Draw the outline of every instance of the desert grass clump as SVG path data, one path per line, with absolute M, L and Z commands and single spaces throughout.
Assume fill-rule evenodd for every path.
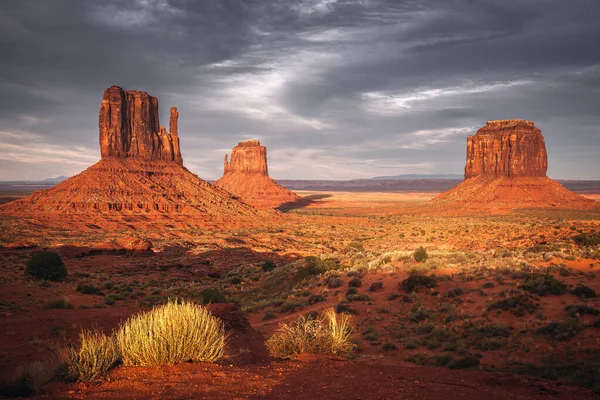
M 119 350 L 114 335 L 109 336 L 101 332 L 84 330 L 79 334 L 80 344 L 79 348 L 70 347 L 62 350 L 61 355 L 65 365 L 66 378 L 79 381 L 91 381 L 101 376 L 116 365 L 120 358 Z
M 326 309 L 322 316 L 317 318 L 301 317 L 290 324 L 281 324 L 276 332 L 267 342 L 267 347 L 271 355 L 280 358 L 292 358 L 297 355 L 305 353 L 318 354 L 330 354 L 345 357 L 353 356 L 355 346 L 350 339 L 355 326 L 354 318 L 348 314 L 337 314 L 333 308 Z
M 171 365 L 187 361 L 200 362 L 214 362 L 223 356 L 226 339 L 223 322 L 210 314 L 206 308 L 191 302 L 170 300 L 166 304 L 156 307 L 148 312 L 139 314 L 129 319 L 119 327 L 116 336 L 124 365 L 148 366 Z

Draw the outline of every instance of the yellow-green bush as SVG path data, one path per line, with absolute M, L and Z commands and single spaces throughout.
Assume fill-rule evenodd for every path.
M 322 316 L 316 319 L 305 317 L 300 317 L 290 324 L 281 324 L 276 332 L 266 343 L 270 353 L 275 357 L 284 358 L 291 358 L 301 353 L 330 354 L 348 357 L 354 353 L 355 345 L 351 342 L 350 337 L 355 325 L 354 318 L 348 314 L 337 314 L 333 308 L 326 309 Z
M 185 361 L 201 362 L 205 361 L 210 362 L 215 361 L 222 357 L 225 345 L 225 335 L 223 322 L 210 314 L 206 308 L 190 302 L 171 300 L 166 304 L 159 306 L 148 312 L 139 314 L 131 318 L 121 325 L 116 334 L 116 338 L 124 365 L 155 366 L 166 364 L 171 365 Z
M 68 348 L 63 350 L 62 357 L 65 362 L 66 371 L 68 378 L 83 381 L 87 381 L 92 380 L 104 374 L 118 362 L 120 357 L 118 347 L 114 336 L 108 336 L 101 332 L 88 331 L 84 330 L 79 335 L 81 345 L 77 348 Z

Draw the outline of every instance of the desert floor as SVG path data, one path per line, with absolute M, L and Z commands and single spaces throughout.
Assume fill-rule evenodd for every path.
M 185 364 L 155 368 L 118 367 L 93 383 L 50 382 L 37 396 L 44 398 L 272 398 L 305 399 L 428 398 L 499 399 L 595 398 L 600 391 L 600 302 L 592 293 L 600 293 L 600 248 L 574 239 L 600 233 L 600 213 L 554 210 L 523 210 L 503 216 L 421 216 L 414 207 L 432 198 L 435 193 L 298 192 L 304 199 L 288 205 L 261 226 L 218 226 L 205 229 L 159 229 L 148 223 L 136 228 L 135 219 L 109 230 L 50 229 L 34 221 L 0 217 L 0 300 L 0 370 L 7 381 L 22 367 L 39 360 L 50 366 L 58 349 L 76 343 L 82 327 L 112 331 L 127 317 L 177 296 L 208 304 L 226 322 L 230 337 L 226 356 L 219 364 Z M 263 343 L 283 324 L 311 312 L 319 312 L 329 307 L 351 312 L 357 321 L 353 337 L 359 349 L 353 360 L 307 354 L 291 361 L 271 358 Z M 25 261 L 42 247 L 61 253 L 69 274 L 65 282 L 39 282 L 24 276 Z M 144 237 L 153 243 L 153 251 L 140 252 L 103 249 L 95 245 L 124 235 Z M 416 262 L 412 253 L 422 245 L 429 255 L 424 262 Z M 54 299 L 67 299 L 73 308 L 52 308 Z M 428 284 L 410 280 L 410 276 L 429 276 Z M 600 194 L 587 196 L 600 201 Z

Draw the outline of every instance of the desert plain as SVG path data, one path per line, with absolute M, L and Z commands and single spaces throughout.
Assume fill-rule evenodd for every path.
M 221 227 L 156 229 L 146 220 L 133 233 L 126 223 L 116 221 L 110 230 L 74 222 L 52 230 L 32 219 L 2 217 L 0 302 L 3 330 L 0 345 L 0 364 L 5 380 L 35 361 L 50 368 L 58 348 L 76 344 L 81 329 L 98 329 L 108 333 L 132 315 L 177 296 L 206 305 L 225 321 L 228 337 L 225 355 L 219 362 L 156 367 L 117 367 L 92 382 L 50 382 L 35 395 L 43 398 L 435 398 L 592 398 L 599 387 L 599 305 L 595 295 L 600 289 L 600 250 L 585 241 L 600 231 L 599 211 L 519 210 L 498 215 L 437 215 L 418 211 L 436 193 L 403 193 L 296 191 L 300 199 L 270 213 L 256 226 L 225 224 Z M 351 336 L 357 351 L 352 358 L 308 354 L 286 361 L 270 356 L 264 344 L 282 322 L 289 323 L 304 315 L 320 312 L 330 307 L 353 314 L 356 324 Z M 63 282 L 36 281 L 23 274 L 27 258 L 44 247 L 60 253 L 69 273 Z M 117 245 L 133 236 L 151 242 L 151 250 Z M 428 253 L 425 261 L 415 262 L 414 251 L 422 246 Z

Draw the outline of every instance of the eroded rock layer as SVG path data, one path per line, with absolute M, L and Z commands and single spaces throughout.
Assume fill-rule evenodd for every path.
M 467 140 L 467 157 L 465 169 L 465 180 L 477 176 L 507 177 L 526 176 L 542 177 L 546 176 L 547 166 L 547 156 L 544 139 L 540 131 L 532 121 L 520 120 L 500 120 L 498 121 L 488 121 L 485 127 L 479 129 L 474 136 L 469 136 Z
M 250 140 L 239 143 L 232 149 L 230 162 L 226 153 L 224 163 L 224 175 L 215 184 L 240 198 L 249 204 L 259 207 L 278 207 L 284 204 L 299 200 L 299 196 L 277 183 L 268 176 L 267 157 L 267 151 L 265 146 L 261 146 L 259 140 Z
M 167 132 L 165 128 L 160 126 L 159 118 L 158 99 L 142 91 L 127 91 L 117 86 L 113 86 L 105 90 L 101 104 L 99 116 L 100 148 L 102 158 L 110 157 L 123 158 L 137 158 L 145 160 L 156 160 L 173 161 L 182 164 L 177 127 L 178 112 L 176 108 L 171 108 L 170 133 Z

